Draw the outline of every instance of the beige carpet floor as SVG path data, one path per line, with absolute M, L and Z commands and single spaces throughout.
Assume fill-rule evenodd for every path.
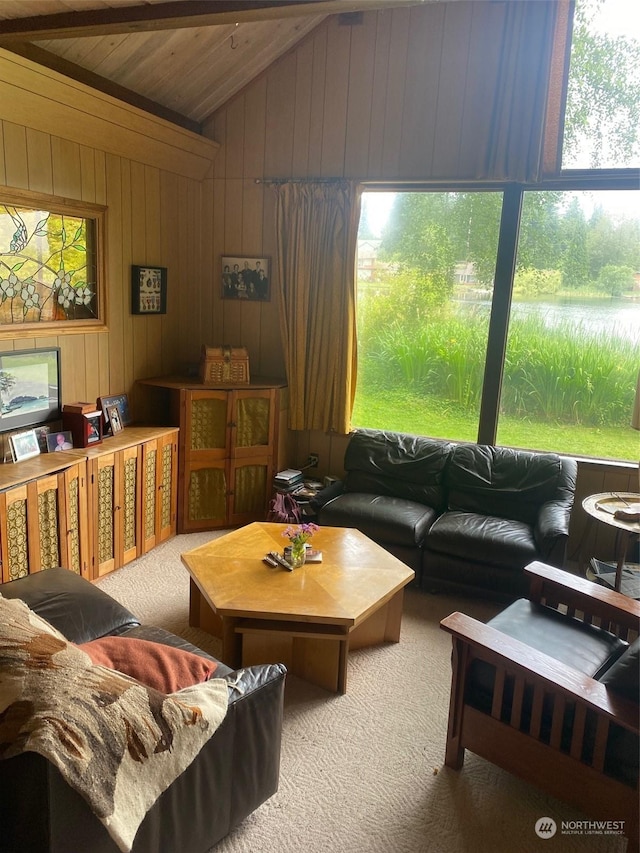
M 492 603 L 406 591 L 401 643 L 351 653 L 346 696 L 336 696 L 289 675 L 286 690 L 280 786 L 279 791 L 214 848 L 216 853 L 426 853 L 498 853 L 516 851 L 524 853 L 624 853 L 627 841 L 621 837 L 560 834 L 561 821 L 582 819 L 586 816 L 468 752 L 463 770 L 457 773 L 443 766 L 450 682 L 450 637 L 438 628 L 440 619 L 458 609 L 485 620 L 500 608 Z M 180 562 L 180 554 L 222 534 L 205 533 L 179 536 L 98 583 L 100 587 L 134 611 L 141 620 L 167 628 L 215 654 L 221 650 L 217 640 L 188 625 L 188 574 Z M 539 839 L 533 830 L 537 819 L 549 815 L 558 823 L 558 833 L 551 839 Z

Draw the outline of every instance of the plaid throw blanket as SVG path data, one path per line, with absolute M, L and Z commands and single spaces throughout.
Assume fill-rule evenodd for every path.
M 93 665 L 88 655 L 68 641 L 48 623 L 36 615 L 22 601 L 3 598 L 0 593 L 0 759 L 12 757 L 24 751 L 38 752 L 55 765 L 69 785 L 81 794 L 122 851 L 129 851 L 140 823 L 155 800 L 191 762 L 222 721 L 227 709 L 227 682 L 217 678 L 167 696 L 111 669 Z

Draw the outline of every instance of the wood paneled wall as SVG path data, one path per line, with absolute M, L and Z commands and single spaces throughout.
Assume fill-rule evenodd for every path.
M 221 254 L 274 255 L 274 194 L 268 185 L 255 182 L 270 178 L 347 177 L 374 180 L 428 180 L 472 177 L 475 170 L 478 140 L 485 134 L 498 73 L 497 58 L 489 48 L 493 35 L 503 27 L 507 3 L 462 1 L 366 12 L 360 25 L 342 26 L 337 17 L 330 18 L 213 116 L 203 132 L 221 145 L 211 180 L 204 185 L 213 213 L 213 238 L 206 250 L 207 263 L 218 272 Z M 212 312 L 211 340 L 248 345 L 253 367 L 260 373 L 284 374 L 275 300 L 263 306 L 221 300 L 218 286 L 211 289 Z M 627 466 L 585 463 L 580 470 L 569 552 L 575 560 L 587 523 L 579 504 L 585 495 L 609 489 L 637 490 L 637 469 Z M 297 432 L 289 465 L 304 465 L 310 451 L 320 455 L 319 475 L 341 475 L 347 438 L 318 432 Z M 595 553 L 604 557 L 612 547 L 611 532 L 603 529 L 596 532 Z
M 106 262 L 107 331 L 80 333 L 65 330 L 43 337 L 0 331 L 0 350 L 55 345 L 62 349 L 63 400 L 95 400 L 98 396 L 124 392 L 130 394 L 133 416 L 146 421 L 150 415 L 135 384 L 137 379 L 180 371 L 186 363 L 198 361 L 206 313 L 213 310 L 203 273 L 202 236 L 208 229 L 203 217 L 203 179 L 211 170 L 218 145 L 123 104 L 0 50 L 0 185 L 98 203 L 107 207 Z M 131 264 L 148 264 L 168 267 L 168 314 L 138 317 L 131 314 Z

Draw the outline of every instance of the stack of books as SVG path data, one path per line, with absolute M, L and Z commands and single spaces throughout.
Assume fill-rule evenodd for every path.
M 303 484 L 303 476 L 302 471 L 293 469 L 287 469 L 276 474 L 273 481 L 273 486 L 276 491 L 284 493 L 292 493 L 297 491 Z

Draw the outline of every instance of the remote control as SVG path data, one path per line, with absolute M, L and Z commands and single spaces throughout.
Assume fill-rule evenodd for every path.
M 270 557 L 278 564 L 288 571 L 293 571 L 293 567 L 278 553 L 274 551 L 270 551 L 268 555 Z
M 274 568 L 277 567 L 278 563 L 268 554 L 263 558 L 263 562 L 269 566 Z

